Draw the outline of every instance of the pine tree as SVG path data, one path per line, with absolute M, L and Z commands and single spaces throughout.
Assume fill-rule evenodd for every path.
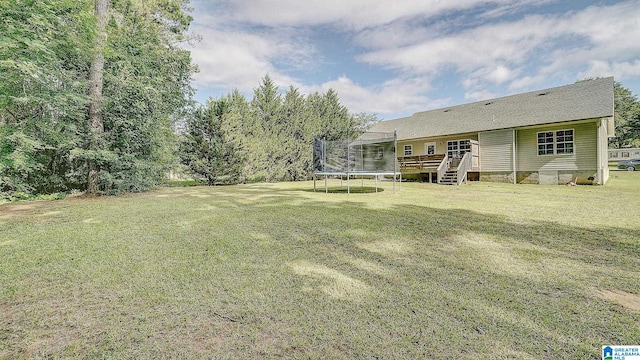
M 209 100 L 205 106 L 200 108 L 192 118 L 187 121 L 186 130 L 182 140 L 180 152 L 181 160 L 197 178 L 202 179 L 209 185 L 220 183 L 237 183 L 241 175 L 243 165 L 240 144 L 234 140 L 233 134 L 229 134 L 223 127 L 230 114 L 230 105 L 229 100 L 224 98 L 219 100 Z

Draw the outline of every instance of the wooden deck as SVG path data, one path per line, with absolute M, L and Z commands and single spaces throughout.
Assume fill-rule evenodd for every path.
M 400 165 L 400 171 L 404 174 L 416 174 L 425 173 L 436 172 L 441 164 L 446 155 L 443 154 L 438 154 L 434 155 L 425 155 L 409 156 L 397 157 Z
M 456 159 L 452 161 L 444 154 L 424 155 L 408 156 L 398 157 L 398 160 L 401 174 L 411 175 L 422 174 L 428 175 L 428 181 L 431 182 L 434 180 L 439 184 L 459 185 L 463 181 L 468 181 L 467 173 L 480 170 L 476 167 L 472 166 L 472 157 L 471 153 L 466 153 L 462 159 Z

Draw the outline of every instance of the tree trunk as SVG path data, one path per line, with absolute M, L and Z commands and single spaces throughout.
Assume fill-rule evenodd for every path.
M 89 141 L 89 150 L 99 150 L 102 144 L 102 136 L 104 132 L 104 125 L 102 115 L 102 101 L 103 79 L 104 57 L 104 50 L 107 39 L 106 27 L 108 18 L 107 14 L 108 0 L 95 0 L 95 13 L 97 28 L 97 35 L 95 40 L 94 55 L 90 68 L 89 79 L 90 88 L 89 95 L 90 100 L 88 113 L 89 127 L 90 132 Z M 98 193 L 98 182 L 100 169 L 95 160 L 89 160 L 89 170 L 87 192 L 93 194 Z

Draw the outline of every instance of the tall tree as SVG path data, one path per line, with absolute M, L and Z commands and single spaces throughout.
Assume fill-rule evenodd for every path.
M 12 192 L 45 193 L 75 189 L 104 193 L 142 190 L 160 182 L 170 163 L 176 160 L 172 125 L 176 120 L 190 116 L 192 105 L 191 77 L 195 69 L 191 64 L 190 53 L 180 47 L 191 19 L 186 12 L 188 0 L 48 0 L 5 0 L 0 3 L 0 42 L 0 71 L 3 75 L 0 91 L 0 192 L 8 194 Z
M 230 102 L 225 98 L 217 100 L 209 100 L 206 105 L 200 108 L 186 123 L 186 130 L 182 138 L 180 153 L 182 163 L 187 166 L 196 177 L 205 180 L 208 185 L 213 185 L 217 183 L 237 183 L 242 171 L 243 160 L 239 145 L 224 129 L 225 117 L 229 116 Z
M 89 99 L 90 99 L 88 112 L 89 132 L 89 150 L 98 150 L 101 148 L 102 138 L 104 131 L 104 126 L 102 114 L 103 73 L 104 65 L 104 51 L 107 40 L 107 33 L 106 29 L 108 17 L 108 0 L 95 0 L 96 35 L 94 42 L 93 57 L 90 68 L 89 75 Z M 94 194 L 98 192 L 99 180 L 99 167 L 95 159 L 89 159 L 89 171 L 87 185 L 87 193 Z
M 192 65 L 189 52 L 179 47 L 191 18 L 185 14 L 187 0 L 154 0 L 144 1 L 124 0 L 111 3 L 106 31 L 108 35 L 104 50 L 102 120 L 104 131 L 98 141 L 91 143 L 98 146 L 77 149 L 75 153 L 78 157 L 94 163 L 99 167 L 99 192 L 113 194 L 125 191 L 141 191 L 161 182 L 165 174 L 177 160 L 176 151 L 176 140 L 172 130 L 175 122 L 189 116 L 193 106 L 192 96 L 191 77 L 195 69 Z
M 263 77 L 261 84 L 258 87 L 254 89 L 254 97 L 252 101 L 253 108 L 255 112 L 255 117 L 265 132 L 272 132 L 275 125 L 278 125 L 279 120 L 281 119 L 280 112 L 282 104 L 282 98 L 277 87 L 268 74 Z
M 367 131 L 376 124 L 380 122 L 381 120 L 376 113 L 371 113 L 361 112 L 352 115 L 355 123 L 355 128 L 356 132 L 365 132 Z
M 293 181 L 309 179 L 313 170 L 312 157 L 313 139 L 320 137 L 330 140 L 340 140 L 353 139 L 363 132 L 372 124 L 379 121 L 375 115 L 363 113 L 349 116 L 348 110 L 340 103 L 338 95 L 333 89 L 322 94 L 314 93 L 306 97 L 291 85 L 283 95 L 272 80 L 267 74 L 255 90 L 253 100 L 249 102 L 236 90 L 222 99 L 209 101 L 203 109 L 205 116 L 201 113 L 188 123 L 189 134 L 185 134 L 185 139 L 181 151 L 181 156 L 197 178 L 206 178 L 209 183 L 222 177 L 221 173 L 236 174 L 233 164 L 226 159 L 227 154 L 232 154 L 244 164 L 241 176 L 225 176 L 224 178 L 240 182 L 245 181 Z M 233 151 L 227 152 L 223 151 L 222 143 L 233 145 Z M 213 111 L 220 108 L 223 103 L 224 111 Z M 209 179 L 204 174 L 212 174 Z M 218 142 L 211 139 L 223 139 Z
M 252 174 L 251 179 L 253 180 L 278 181 L 278 174 L 283 170 L 279 167 L 282 150 L 279 146 L 278 135 L 280 132 L 282 116 L 281 117 L 282 98 L 277 87 L 269 75 L 265 75 L 258 87 L 254 89 L 254 96 L 251 102 L 251 115 L 254 119 L 248 123 L 253 125 L 247 130 L 255 136 L 247 144 L 252 154 L 251 158 L 247 162 L 247 172 Z
M 618 82 L 615 82 L 614 87 L 615 119 L 615 128 L 616 136 L 610 140 L 609 145 L 614 148 L 631 147 L 640 147 L 640 102 L 635 94 Z
M 86 92 L 89 57 L 93 34 L 93 23 L 90 19 L 91 0 L 73 0 L 27 1 L 8 0 L 0 2 L 0 72 L 2 76 L 0 83 L 0 196 L 11 197 L 15 192 L 32 193 L 51 193 L 82 187 L 87 178 L 79 179 L 75 161 L 69 150 L 82 145 L 82 134 L 86 120 L 87 98 Z
M 307 179 L 310 176 L 312 144 L 313 128 L 308 120 L 308 114 L 306 109 L 304 96 L 295 88 L 291 86 L 285 95 L 282 109 L 283 123 L 287 125 L 281 129 L 282 133 L 280 135 L 283 141 L 283 155 L 285 171 L 283 175 L 285 180 L 290 180 L 294 181 Z

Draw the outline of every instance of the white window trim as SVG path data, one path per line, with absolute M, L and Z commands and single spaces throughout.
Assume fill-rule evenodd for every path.
M 450 160 L 454 157 L 451 154 L 454 152 L 460 155 L 460 159 L 465 154 L 463 153 L 471 152 L 471 139 L 459 139 L 457 140 L 451 140 L 447 141 L 447 146 L 446 153 Z M 455 143 L 457 149 L 453 150 L 449 150 L 449 145 Z M 462 144 L 463 142 L 467 142 L 464 145 L 464 149 L 462 148 Z
M 433 146 L 434 150 L 433 155 L 437 154 L 436 153 L 436 142 L 426 142 L 424 145 L 425 149 L 424 150 L 425 155 L 429 155 L 428 150 L 429 146 Z
M 575 138 L 575 131 L 572 127 L 568 129 L 564 129 L 552 130 L 541 131 L 536 133 L 536 150 L 537 156 L 571 156 L 576 153 Z M 558 149 L 557 132 L 560 131 L 571 131 L 573 140 L 570 142 L 565 141 L 561 143 L 567 144 L 570 143 L 572 144 L 572 153 L 558 153 Z M 549 154 L 539 154 L 539 145 L 542 145 L 538 141 L 540 133 L 546 133 L 549 132 L 553 132 L 553 153 Z
M 404 145 L 404 156 L 409 156 L 413 155 L 413 149 L 412 145 L 408 144 L 410 145 Z M 407 155 L 407 149 L 409 153 Z

